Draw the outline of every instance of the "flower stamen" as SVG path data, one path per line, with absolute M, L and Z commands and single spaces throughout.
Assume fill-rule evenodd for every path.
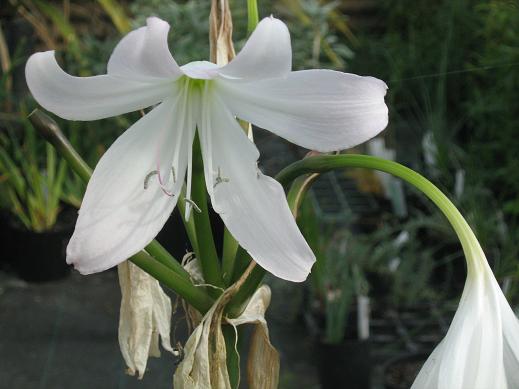
M 154 170 L 149 173 L 146 176 L 144 180 L 144 190 L 148 189 L 149 185 L 149 181 L 153 176 L 157 175 L 158 177 L 159 186 L 164 193 L 169 196 L 172 197 L 174 196 L 173 192 L 165 187 L 165 185 L 162 180 L 159 170 Z M 173 180 L 173 186 L 176 182 L 176 176 L 175 169 L 172 165 L 171 170 L 171 172 Z
M 188 198 L 185 198 L 184 200 L 193 207 L 194 210 L 198 213 L 202 213 L 202 211 L 194 201 Z
M 221 170 L 219 166 L 218 169 L 218 173 L 216 179 L 215 177 L 215 182 L 213 186 L 213 189 L 216 188 L 217 185 L 221 183 L 228 182 L 230 181 L 229 178 L 228 178 L 221 176 Z
M 144 180 L 144 190 L 146 190 L 147 189 L 149 185 L 149 181 L 154 175 L 158 174 L 158 170 L 154 170 L 147 174 Z

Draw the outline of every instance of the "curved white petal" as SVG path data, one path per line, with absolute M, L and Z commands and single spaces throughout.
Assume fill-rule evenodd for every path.
M 120 136 L 100 160 L 87 187 L 74 233 L 67 248 L 67 262 L 73 264 L 81 273 L 86 274 L 102 271 L 116 265 L 142 249 L 156 236 L 170 215 L 176 203 L 178 194 L 183 184 L 187 160 L 187 150 L 191 147 L 192 139 L 188 130 L 194 123 L 185 113 L 185 102 L 179 97 L 178 101 L 166 100 L 141 119 Z M 160 169 L 160 182 L 159 175 L 150 173 Z
M 107 68 L 107 73 L 111 75 L 116 75 L 135 80 L 144 80 L 156 78 L 160 78 L 175 79 L 183 75 L 183 73 L 171 54 L 168 46 L 167 35 L 170 27 L 168 23 L 156 17 L 151 17 L 147 19 L 147 26 L 139 28 L 127 34 L 118 44 L 114 50 L 109 60 Z
M 162 81 L 153 83 L 128 80 L 108 75 L 102 75 L 90 77 L 75 77 L 64 72 L 57 63 L 53 51 L 35 53 L 30 57 L 26 65 L 26 78 L 27 84 L 32 94 L 38 103 L 46 109 L 65 119 L 76 120 L 94 120 L 114 116 L 144 108 L 156 104 L 175 93 L 176 83 Z
M 464 291 L 460 303 L 447 334 L 425 363 L 411 389 L 488 389 L 510 389 L 518 387 L 519 381 L 519 323 L 507 302 L 497 282 L 488 266 L 484 266 L 475 273 L 468 276 Z
M 500 304 L 502 315 L 504 343 L 504 365 L 506 377 L 509 388 L 519 388 L 519 321 L 507 301 L 504 295 L 500 293 Z
M 206 61 L 194 61 L 189 63 L 182 66 L 181 68 L 184 74 L 189 77 L 195 79 L 205 79 L 203 80 L 211 79 L 217 76 L 220 66 L 216 64 Z
M 267 17 L 260 22 L 242 49 L 232 61 L 220 69 L 219 73 L 226 78 L 234 79 L 255 80 L 270 78 L 284 77 L 290 72 L 292 64 L 292 57 L 290 37 L 289 31 L 284 23 L 278 19 L 271 17 Z
M 387 126 L 388 118 L 388 110 L 384 100 L 387 88 L 385 83 L 375 78 L 367 77 L 327 70 L 308 70 L 290 73 L 286 78 L 256 81 L 247 83 L 237 83 L 221 79 L 216 80 L 221 95 L 233 114 L 260 127 L 267 129 L 292 142 L 306 148 L 324 152 L 350 148 L 375 136 Z
M 262 174 L 257 168 L 258 150 L 249 140 L 233 116 L 216 96 L 208 96 L 204 99 L 199 126 L 207 188 L 210 194 L 213 207 L 220 215 L 229 230 L 242 247 L 246 249 L 257 263 L 276 276 L 287 280 L 299 282 L 305 280 L 315 260 L 314 255 L 301 234 L 289 209 L 282 186 L 275 180 Z

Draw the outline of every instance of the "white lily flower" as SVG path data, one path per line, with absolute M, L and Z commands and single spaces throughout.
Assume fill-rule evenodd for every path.
M 462 242 L 468 265 L 468 274 L 464 290 L 457 310 L 447 334 L 425 363 L 411 389 L 508 389 L 519 388 L 519 322 L 502 292 L 489 266 L 485 256 L 476 238 L 464 220 L 462 220 L 462 236 L 458 233 Z
M 304 147 L 325 152 L 352 147 L 374 136 L 386 127 L 388 118 L 384 97 L 388 87 L 378 79 L 326 70 L 291 71 L 291 44 L 288 29 L 280 20 L 270 17 L 261 21 L 239 54 L 225 67 L 201 60 L 178 67 L 167 46 L 168 23 L 153 16 L 147 20 L 147 25 L 127 34 L 116 47 L 109 60 L 106 74 L 92 77 L 74 77 L 65 73 L 56 62 L 53 51 L 37 53 L 29 58 L 26 68 L 26 79 L 33 96 L 45 108 L 63 118 L 75 120 L 96 120 L 157 105 L 121 135 L 100 160 L 88 185 L 74 233 L 67 250 L 67 261 L 84 274 L 102 271 L 116 265 L 142 249 L 155 237 L 171 214 L 187 174 L 187 196 L 190 192 L 192 147 L 195 130 L 200 135 L 207 188 L 214 210 L 219 213 L 230 232 L 260 265 L 278 277 L 299 282 L 306 278 L 315 258 L 298 229 L 287 204 L 281 184 L 257 170 L 258 150 L 241 129 L 235 117 L 254 123 Z

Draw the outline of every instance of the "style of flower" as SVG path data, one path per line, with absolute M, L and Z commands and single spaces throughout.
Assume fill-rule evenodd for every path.
M 463 221 L 465 231 L 461 239 L 463 244 L 468 266 L 468 275 L 459 305 L 447 334 L 425 363 L 417 377 L 411 389 L 506 389 L 519 388 L 519 322 L 502 292 L 489 266 L 481 247 L 467 224 Z
M 279 20 L 269 16 L 261 21 L 239 54 L 224 67 L 205 61 L 192 62 L 179 67 L 169 51 L 167 40 L 169 24 L 155 17 L 147 19 L 147 25 L 127 34 L 116 47 L 109 60 L 106 75 L 87 77 L 74 77 L 65 73 L 56 62 L 53 51 L 37 53 L 31 56 L 26 67 L 26 79 L 33 96 L 43 107 L 63 118 L 74 120 L 96 120 L 154 106 L 152 110 L 121 135 L 100 160 L 87 187 L 74 233 L 67 250 L 67 261 L 84 274 L 102 271 L 116 265 L 142 249 L 156 236 L 174 209 L 183 185 L 187 181 L 186 195 L 189 200 L 192 175 L 192 142 L 197 131 L 200 140 L 207 188 L 214 210 L 219 213 L 230 232 L 260 265 L 278 277 L 294 281 L 303 281 L 307 276 L 316 258 L 299 231 L 288 207 L 282 187 L 277 181 L 261 173 L 257 167 L 259 152 L 240 127 L 236 117 L 271 131 L 300 146 L 324 152 L 350 148 L 378 134 L 387 125 L 388 113 L 384 100 L 387 86 L 378 79 L 326 70 L 291 71 L 292 54 L 288 28 Z

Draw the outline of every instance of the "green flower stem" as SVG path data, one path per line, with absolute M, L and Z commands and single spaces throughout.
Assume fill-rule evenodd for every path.
M 184 279 L 189 280 L 190 278 L 189 274 L 175 258 L 158 242 L 158 241 L 154 240 L 145 247 L 146 252 L 147 252 L 161 263 L 166 266 L 171 270 L 183 277 Z
M 92 174 L 92 170 L 76 151 L 62 132 L 56 122 L 51 118 L 40 110 L 36 109 L 29 116 L 30 121 L 34 127 L 44 138 L 48 142 L 56 149 L 61 156 L 65 158 L 67 162 L 74 171 L 84 182 L 88 182 Z
M 242 246 L 238 246 L 232 271 L 229 277 L 229 283 L 232 284 L 238 280 L 249 265 L 252 259 L 246 250 Z
M 293 215 L 296 220 L 298 219 L 299 209 L 303 202 L 307 192 L 315 181 L 319 176 L 319 174 L 315 173 L 314 174 L 304 175 L 298 177 L 294 180 L 288 193 L 287 194 L 287 201 L 290 209 Z
M 192 247 L 195 254 L 199 253 L 198 243 L 197 239 L 195 226 L 194 221 L 192 213 L 187 221 L 185 218 L 186 200 L 185 202 L 186 190 L 184 186 L 180 193 L 177 205 L 179 212 Z
M 284 169 L 278 174 L 277 178 L 282 184 L 286 185 L 301 174 L 318 172 L 323 173 L 331 170 L 349 167 L 373 169 L 388 173 L 402 179 L 415 187 L 428 197 L 442 212 L 448 220 L 459 238 L 466 256 L 469 276 L 476 273 L 484 268 L 489 268 L 476 237 L 468 224 L 456 207 L 434 184 L 418 173 L 398 163 L 366 155 L 347 155 L 343 154 L 311 157 L 294 163 Z
M 217 254 L 210 222 L 206 188 L 201 150 L 198 136 L 195 136 L 193 144 L 193 160 L 192 197 L 199 210 L 193 209 L 192 211 L 198 244 L 198 252 L 195 252 L 201 266 L 205 282 L 219 288 L 223 288 L 224 284 L 221 275 L 220 263 Z M 214 298 L 220 293 L 218 289 L 210 288 L 208 291 Z
M 234 238 L 226 227 L 224 230 L 223 254 L 222 257 L 222 277 L 226 286 L 229 286 L 232 282 L 236 259 L 239 246 L 238 242 Z
M 230 383 L 231 388 L 237 388 L 239 384 L 240 378 L 240 354 L 239 356 L 240 345 L 243 338 L 242 335 L 242 326 L 238 326 L 236 329 L 229 325 L 222 325 L 222 332 L 224 337 L 226 352 L 226 359 Z M 237 330 L 238 334 L 235 334 Z
M 316 261 L 312 269 L 310 276 L 312 280 L 312 284 L 317 286 L 317 290 L 322 290 L 322 267 L 323 261 L 319 257 L 320 253 L 318 248 L 319 244 L 319 237 L 320 233 L 318 223 L 315 219 L 315 215 L 310 204 L 304 204 L 304 200 L 308 191 L 315 181 L 321 175 L 318 173 L 312 173 L 299 176 L 292 183 L 290 189 L 287 194 L 287 201 L 290 209 L 296 221 L 301 222 L 300 229 L 310 247 L 314 252 L 316 256 Z
M 248 34 L 250 35 L 254 30 L 259 22 L 259 15 L 257 3 L 257 0 L 247 0 L 248 23 Z
M 232 318 L 237 317 L 242 313 L 244 309 L 246 304 L 250 298 L 254 293 L 261 283 L 266 273 L 266 272 L 263 268 L 256 264 L 256 265 L 252 270 L 250 274 L 236 294 L 231 300 L 228 305 L 226 309 L 227 315 Z
M 55 121 L 47 115 L 39 110 L 35 110 L 29 117 L 31 122 L 35 128 L 49 143 L 53 145 L 74 171 L 84 182 L 88 182 L 92 174 L 92 170 L 76 151 L 64 135 Z M 173 256 L 157 241 L 155 239 L 144 249 L 158 261 L 187 281 L 190 281 L 190 276 Z
M 187 301 L 190 305 L 194 307 L 203 314 L 204 314 L 210 309 L 214 302 L 212 298 L 207 295 L 203 288 L 193 285 L 191 281 L 187 280 L 164 265 L 145 252 L 142 251 L 129 258 L 130 261 L 155 278 L 164 285 L 171 289 Z

